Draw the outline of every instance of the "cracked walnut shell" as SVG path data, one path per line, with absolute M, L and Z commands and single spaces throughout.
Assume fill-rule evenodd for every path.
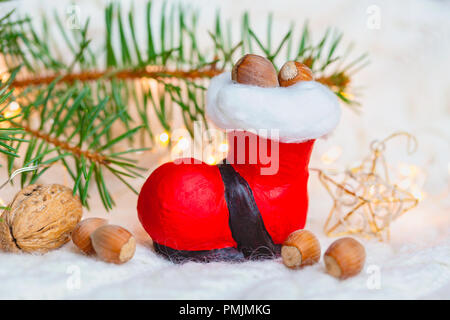
M 64 186 L 56 184 L 50 185 L 30 185 L 21 190 L 15 197 L 10 205 L 2 214 L 0 224 L 0 248 L 5 251 L 14 252 L 33 252 L 44 253 L 50 250 L 58 248 L 70 240 L 71 233 L 82 217 L 82 206 L 79 198 L 72 195 L 72 190 Z

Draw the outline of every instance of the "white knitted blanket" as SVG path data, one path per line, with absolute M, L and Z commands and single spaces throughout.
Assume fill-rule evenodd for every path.
M 326 140 L 317 141 L 313 155 L 312 167 L 326 168 L 320 157 L 329 149 L 339 145 L 342 153 L 333 166 L 342 168 L 367 154 L 369 142 L 398 130 L 409 130 L 419 139 L 419 151 L 409 158 L 402 145 L 393 148 L 397 153 L 389 159 L 394 165 L 401 162 L 414 164 L 425 171 L 425 180 L 419 184 L 425 198 L 418 207 L 393 222 L 391 243 L 360 239 L 367 251 L 366 267 L 360 275 L 344 281 L 337 280 L 325 274 L 323 262 L 297 271 L 287 269 L 279 260 L 236 264 L 224 263 L 174 265 L 155 254 L 151 246 L 151 241 L 137 220 L 135 205 L 137 197 L 119 183 L 111 183 L 112 191 L 118 205 L 112 212 L 106 214 L 93 186 L 91 194 L 92 210 L 84 215 L 109 217 L 111 222 L 123 225 L 135 233 L 139 241 L 135 257 L 130 262 L 119 266 L 105 263 L 80 254 L 72 243 L 42 256 L 0 253 L 0 298 L 87 299 L 307 299 L 329 298 L 333 299 L 450 298 L 450 231 L 449 160 L 450 122 L 449 107 L 450 33 L 450 3 L 442 1 L 376 1 L 381 11 L 380 29 L 367 28 L 368 8 L 371 3 L 362 1 L 265 1 L 265 6 L 253 6 L 252 17 L 257 32 L 265 33 L 265 20 L 268 9 L 274 11 L 275 38 L 282 36 L 291 19 L 301 20 L 309 19 L 312 29 L 318 31 L 317 39 L 326 26 L 336 26 L 345 33 L 344 40 L 354 41 L 356 52 L 369 52 L 372 63 L 354 79 L 355 85 L 364 86 L 360 100 L 363 112 L 359 116 L 344 106 L 341 122 L 333 135 Z M 310 208 L 307 228 L 317 234 L 324 251 L 333 240 L 325 236 L 322 230 L 325 218 L 331 206 L 331 200 L 312 172 L 310 183 Z M 222 5 L 222 14 L 238 24 L 239 11 L 249 7 L 253 1 L 238 0 L 218 1 L 190 1 L 194 6 L 203 7 L 199 30 L 211 27 L 216 5 Z M 93 15 L 94 28 L 101 28 L 103 19 L 100 2 L 78 1 L 82 17 Z M 27 1 L 19 9 L 39 16 L 39 8 L 56 5 L 62 14 L 70 1 Z M 72 184 L 61 167 L 54 166 L 40 182 Z M 144 156 L 140 164 L 149 168 L 147 175 L 161 162 L 167 160 L 167 156 L 158 151 Z M 7 186 L 1 192 L 1 198 L 7 203 L 19 188 Z M 135 180 L 134 185 L 139 189 L 144 180 Z M 6 177 L 3 169 L 0 177 L 2 182 Z

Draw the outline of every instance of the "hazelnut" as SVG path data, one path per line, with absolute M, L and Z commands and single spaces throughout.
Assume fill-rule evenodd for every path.
M 135 239 L 131 233 L 122 227 L 114 225 L 103 225 L 95 230 L 91 235 L 92 246 L 100 259 L 104 261 L 119 264 L 129 261 L 134 255 L 136 247 L 136 243 Z
M 307 230 L 297 230 L 289 235 L 282 245 L 281 254 L 283 262 L 287 267 L 292 268 L 298 268 L 307 265 L 311 265 L 316 263 L 319 261 L 321 253 L 320 243 L 319 242 L 313 233 Z
M 287 87 L 295 84 L 300 81 L 313 81 L 313 74 L 311 70 L 305 64 L 295 61 L 289 61 L 284 64 L 280 70 L 278 77 L 279 83 L 281 87 Z
M 356 275 L 362 270 L 365 262 L 365 248 L 356 240 L 350 237 L 346 237 L 337 240 L 331 244 L 325 253 L 324 260 L 327 272 L 336 278 L 343 279 Z
M 90 235 L 99 227 L 108 223 L 107 219 L 97 218 L 88 218 L 78 223 L 72 233 L 72 240 L 75 245 L 82 251 L 86 254 L 90 255 L 95 253 L 94 249 L 93 249 L 91 240 Z
M 262 87 L 275 87 L 279 86 L 277 76 L 277 72 L 275 68 L 272 63 L 267 59 L 261 56 L 252 54 L 247 54 L 238 60 L 234 66 L 232 70 L 232 80 L 242 84 L 246 84 L 251 85 Z

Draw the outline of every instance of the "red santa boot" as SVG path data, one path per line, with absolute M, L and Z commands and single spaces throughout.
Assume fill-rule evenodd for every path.
M 267 76 L 267 72 L 276 72 L 270 62 L 261 57 L 248 55 L 237 63 L 239 70 L 235 67 L 232 74 L 224 73 L 212 79 L 207 95 L 207 116 L 219 127 L 228 131 L 229 154 L 222 164 L 211 166 L 193 159 L 185 159 L 178 164 L 172 162 L 163 165 L 154 171 L 143 186 L 138 201 L 138 215 L 142 224 L 153 240 L 156 251 L 177 262 L 188 260 L 204 261 L 219 260 L 238 260 L 273 257 L 279 253 L 280 245 L 292 231 L 303 228 L 306 220 L 308 201 L 307 188 L 309 159 L 315 139 L 329 133 L 338 123 L 340 112 L 337 100 L 333 93 L 321 84 L 312 81 L 310 71 L 300 64 L 289 62 L 281 69 L 279 76 L 280 84 L 287 87 L 275 87 L 272 75 Z

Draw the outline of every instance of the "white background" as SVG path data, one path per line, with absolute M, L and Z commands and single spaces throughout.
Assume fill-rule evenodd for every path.
M 134 259 L 123 266 L 110 265 L 81 255 L 71 243 L 43 256 L 0 254 L 0 298 L 129 298 L 133 299 L 196 298 L 264 299 L 343 298 L 450 298 L 450 202 L 449 198 L 450 144 L 450 1 L 247 1 L 243 0 L 211 1 L 182 1 L 202 11 L 198 30 L 211 29 L 216 8 L 238 28 L 243 10 L 250 10 L 252 27 L 264 35 L 268 11 L 274 12 L 274 38 L 280 40 L 292 20 L 299 28 L 307 18 L 317 40 L 329 25 L 344 32 L 344 43 L 355 42 L 355 53 L 369 52 L 371 64 L 353 78 L 354 87 L 360 87 L 362 111 L 359 115 L 344 106 L 340 125 L 328 139 L 317 142 L 311 166 L 326 168 L 320 157 L 333 147 L 342 150 L 341 156 L 330 166 L 342 169 L 366 156 L 371 140 L 383 138 L 394 131 L 405 130 L 415 135 L 419 143 L 418 151 L 413 156 L 407 156 L 405 140 L 392 143 L 388 156 L 395 171 L 399 164 L 415 165 L 420 169 L 422 180 L 418 182 L 423 198 L 418 208 L 408 213 L 393 223 L 391 243 L 361 239 L 367 250 L 367 266 L 375 266 L 365 270 L 357 277 L 340 282 L 325 274 L 322 263 L 297 271 L 288 270 L 278 261 L 231 264 L 223 263 L 174 265 L 152 252 L 151 241 L 137 221 L 135 206 L 136 196 L 117 183 L 110 184 L 118 206 L 107 214 L 99 201 L 91 201 L 93 209 L 84 216 L 106 216 L 134 232 L 140 241 Z M 326 237 L 321 229 L 332 203 L 313 173 L 310 181 L 310 209 L 307 227 L 318 235 L 324 251 L 333 240 Z M 77 1 L 82 19 L 92 16 L 92 38 L 103 40 L 103 1 Z M 37 18 L 41 12 L 51 13 L 54 7 L 63 15 L 71 1 L 17 1 L 6 6 L 15 6 Z M 168 157 L 162 150 L 142 156 L 141 164 L 149 168 L 148 173 Z M 72 184 L 60 169 L 55 168 L 40 182 Z M 368 27 L 368 8 L 374 5 L 380 9 L 380 27 L 375 29 Z M 8 203 L 19 188 L 8 186 L 2 190 L 1 197 Z M 380 270 L 380 288 L 371 288 L 371 270 Z M 135 1 L 136 12 L 143 15 L 142 2 Z M 144 180 L 137 179 L 133 184 L 139 189 Z M 91 198 L 98 199 L 94 187 Z M 208 43 L 206 32 L 201 43 Z M 124 8 L 130 2 L 122 0 Z M 7 178 L 2 170 L 2 180 Z

